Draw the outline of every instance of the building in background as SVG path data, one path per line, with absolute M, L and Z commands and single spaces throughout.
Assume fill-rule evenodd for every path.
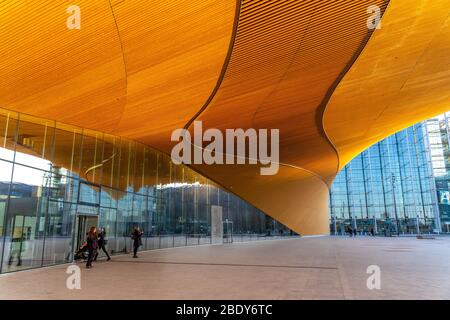
M 449 200 L 448 181 L 448 121 L 444 115 L 415 125 L 387 138 L 368 149 L 359 155 L 343 168 L 336 178 L 330 192 L 330 229 L 332 234 L 344 234 L 349 225 L 360 233 L 368 233 L 373 229 L 374 233 L 383 235 L 426 233 L 446 231 L 445 226 L 441 226 L 441 216 L 443 221 L 448 221 L 448 204 Z
M 449 122 L 450 112 L 446 112 L 446 113 L 430 119 L 425 122 L 426 128 L 426 133 L 428 138 L 432 168 L 436 184 L 438 204 L 439 207 L 441 223 L 443 231 L 449 233 L 450 231 L 450 183 L 450 163 L 449 158 L 450 154 L 449 147 Z

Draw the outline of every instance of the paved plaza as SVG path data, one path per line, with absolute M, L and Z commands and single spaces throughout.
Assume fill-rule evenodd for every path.
M 83 264 L 77 263 L 81 268 L 81 290 L 67 290 L 66 282 L 69 275 L 65 272 L 70 264 L 0 275 L 0 299 L 235 299 L 450 299 L 450 238 L 443 237 L 434 239 L 361 237 L 316 237 L 229 244 L 165 249 L 142 252 L 137 260 L 128 255 L 114 256 L 111 262 L 97 261 L 92 269 L 85 269 Z M 380 268 L 380 290 L 367 288 L 368 267 L 374 265 Z

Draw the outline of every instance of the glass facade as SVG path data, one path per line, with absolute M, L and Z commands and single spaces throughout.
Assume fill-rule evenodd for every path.
M 16 113 L 0 109 L 0 269 L 2 273 L 68 262 L 72 261 L 74 252 L 84 237 L 87 226 L 94 225 L 105 228 L 108 241 L 107 247 L 113 254 L 129 252 L 131 247 L 130 235 L 133 226 L 139 225 L 144 231 L 143 250 L 212 243 L 213 229 L 211 225 L 212 208 L 221 208 L 219 217 L 220 235 L 224 242 L 255 240 L 294 235 L 291 231 L 239 198 L 221 189 L 215 184 L 187 167 L 173 164 L 168 156 L 136 142 L 113 136 Z
M 330 229 L 332 234 L 344 234 L 348 225 L 355 229 L 361 234 L 369 233 L 372 229 L 376 234 L 388 235 L 395 234 L 409 234 L 439 232 L 441 230 L 435 182 L 427 130 L 425 123 L 419 123 L 385 139 L 365 151 L 352 160 L 337 176 L 330 191 Z
M 450 233 L 450 152 L 449 145 L 450 139 L 449 131 L 450 125 L 450 112 L 448 112 L 430 119 L 425 122 L 427 130 L 426 131 L 429 143 L 431 161 L 435 178 L 441 222 L 443 232 Z

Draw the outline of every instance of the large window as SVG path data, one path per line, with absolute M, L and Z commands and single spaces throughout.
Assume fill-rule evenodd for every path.
M 425 135 L 423 124 L 418 124 L 379 142 L 353 159 L 337 176 L 331 188 L 330 195 L 331 230 L 342 233 L 345 228 L 340 229 L 338 225 L 351 226 L 363 233 L 368 233 L 372 228 L 381 233 L 387 234 L 391 232 L 408 233 L 415 233 L 419 230 L 426 230 L 430 232 L 434 229 L 438 214 L 432 170 L 432 164 Z

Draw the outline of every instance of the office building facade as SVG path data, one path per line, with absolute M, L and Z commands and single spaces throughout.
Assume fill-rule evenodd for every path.
M 449 139 L 450 117 L 450 111 L 429 119 L 425 122 L 426 128 L 426 133 L 428 137 L 431 162 L 433 169 L 433 174 L 436 182 L 437 196 L 440 215 L 441 224 L 443 232 L 450 233 L 450 159 Z
M 442 154 L 442 148 L 435 145 L 429 122 L 435 124 L 435 120 L 428 120 L 408 128 L 387 138 L 368 149 L 356 157 L 342 169 L 335 179 L 330 192 L 330 229 L 332 234 L 344 234 L 349 226 L 357 229 L 359 233 L 369 233 L 373 230 L 377 234 L 383 235 L 428 233 L 444 231 L 441 224 L 442 207 L 438 202 L 438 194 L 436 189 L 439 185 L 436 164 L 441 164 L 442 160 L 438 155 Z

